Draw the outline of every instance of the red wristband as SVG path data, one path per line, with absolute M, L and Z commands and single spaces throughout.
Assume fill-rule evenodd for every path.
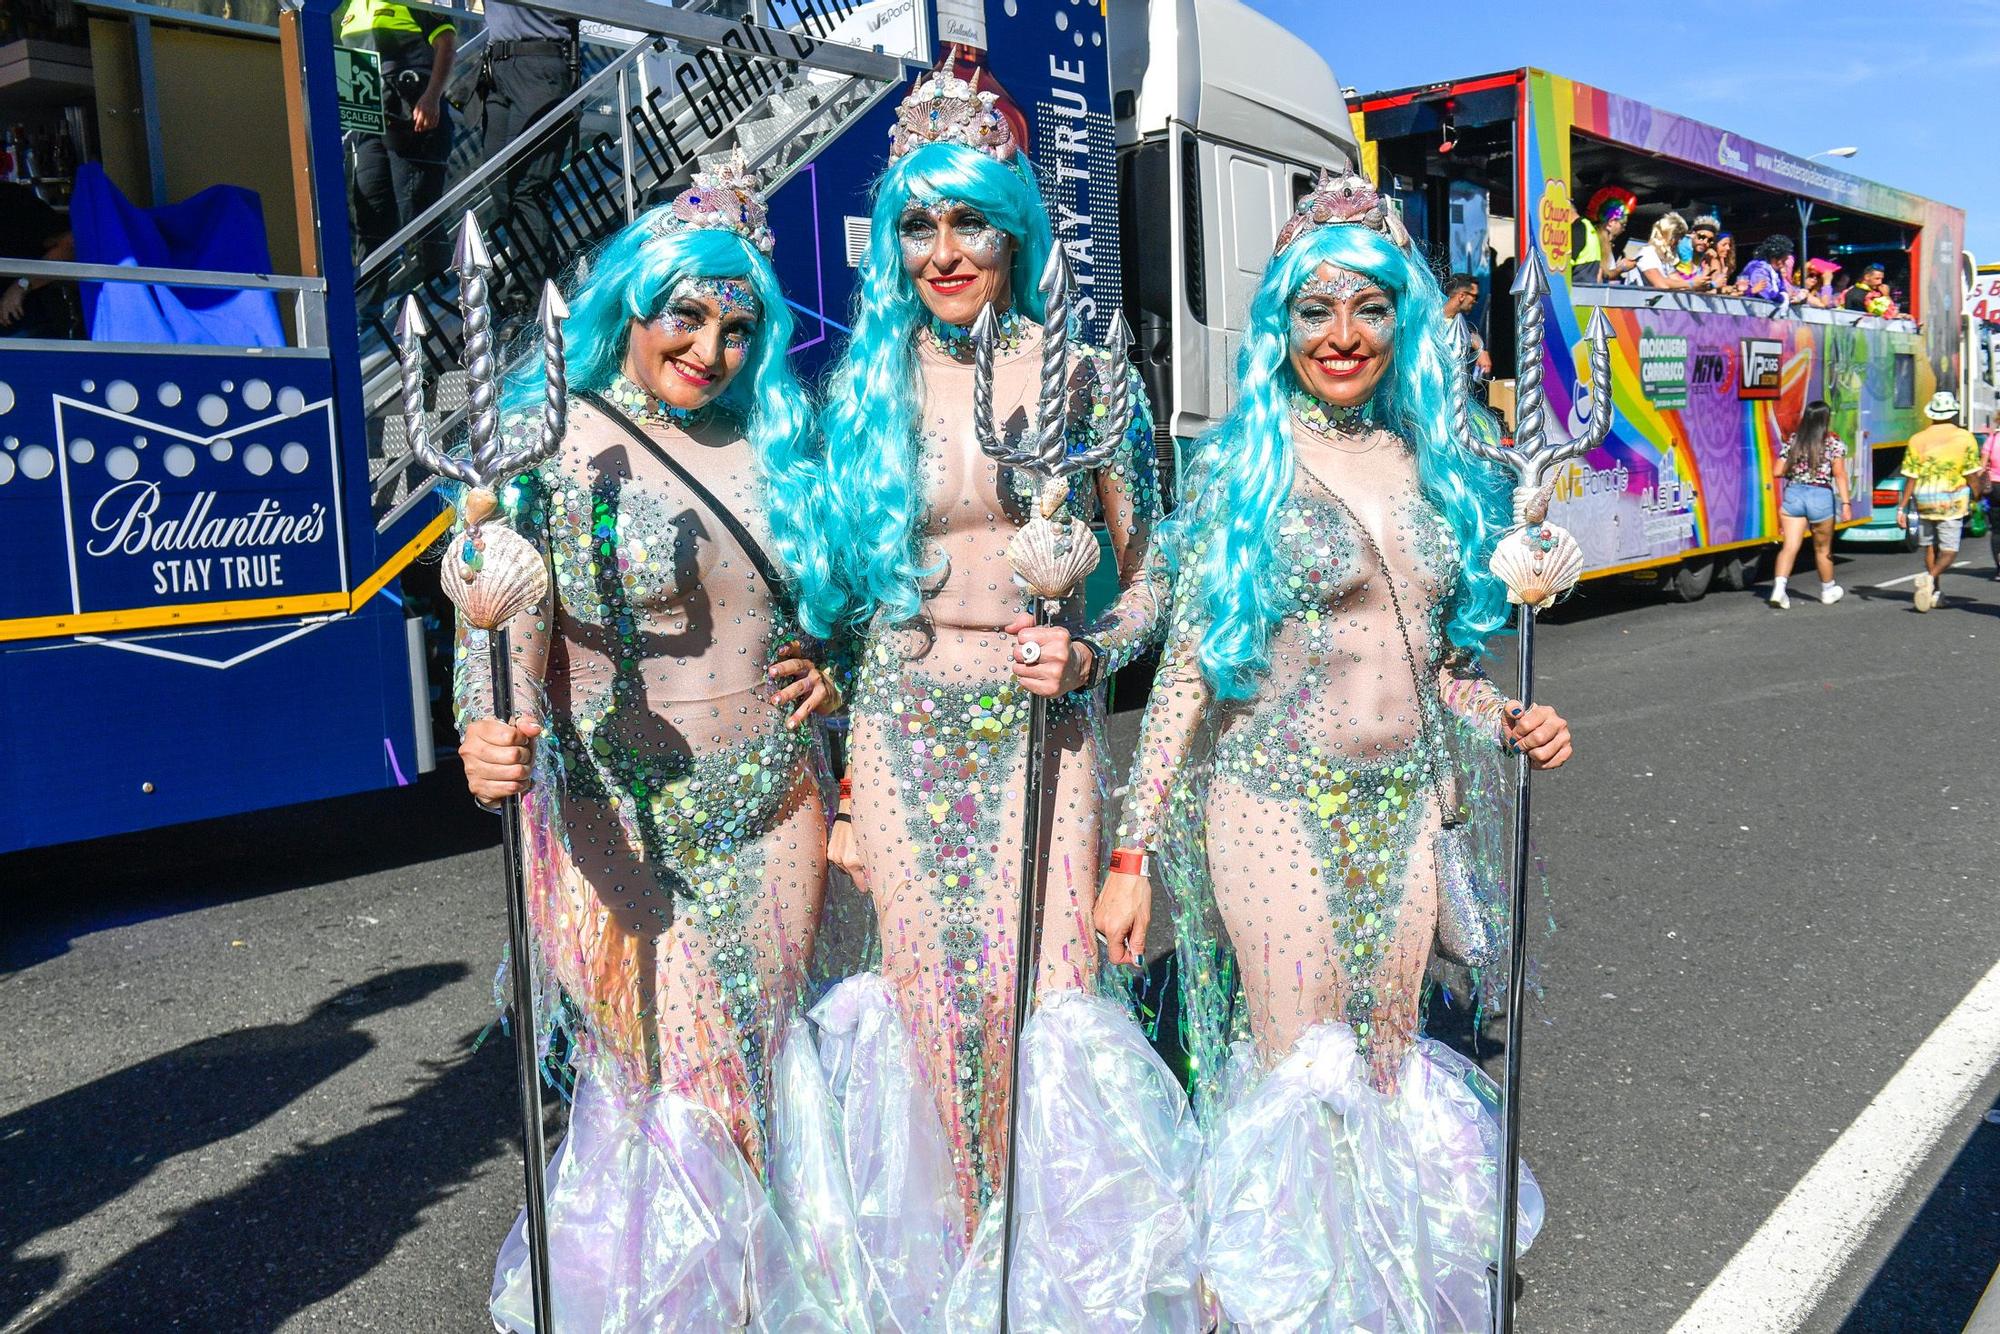
M 1119 848 L 1112 851 L 1109 860 L 1109 868 L 1112 873 L 1123 874 L 1146 875 L 1148 852 L 1144 849 Z
M 851 779 L 843 777 L 839 779 L 838 787 L 839 797 L 843 800 L 851 798 Z

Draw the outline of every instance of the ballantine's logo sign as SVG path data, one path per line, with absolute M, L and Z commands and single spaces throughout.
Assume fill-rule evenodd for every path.
M 151 562 L 152 587 L 157 594 L 282 588 L 284 581 L 282 552 L 243 550 L 318 543 L 326 534 L 326 506 L 315 501 L 303 513 L 287 514 L 280 502 L 265 496 L 249 512 L 226 517 L 213 513 L 218 493 L 208 489 L 184 498 L 177 517 L 158 518 L 164 499 L 159 483 L 137 479 L 117 485 L 100 497 L 89 514 L 95 536 L 83 548 L 92 557 L 231 550 L 226 556 L 174 556 Z

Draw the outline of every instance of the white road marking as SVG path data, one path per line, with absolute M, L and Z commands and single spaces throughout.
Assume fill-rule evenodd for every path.
M 1787 1334 L 1800 1328 L 1900 1191 L 1950 1127 L 1959 1122 L 1967 1101 L 2000 1061 L 2000 962 L 1996 962 L 1801 1180 L 1675 1324 L 1670 1334 Z
M 1889 588 L 1914 581 L 1918 574 L 1913 573 L 1894 579 L 1872 585 L 1870 586 L 1877 589 Z M 1972 563 L 1968 561 L 1956 561 L 1948 570 L 1967 566 Z

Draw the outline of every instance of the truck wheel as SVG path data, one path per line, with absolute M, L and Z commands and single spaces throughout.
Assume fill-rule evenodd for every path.
M 1706 560 L 1682 563 L 1664 582 L 1669 599 L 1679 602 L 1691 603 L 1705 597 L 1715 573 L 1715 564 Z
M 1750 564 L 1739 554 L 1718 558 L 1714 566 L 1714 578 L 1717 586 L 1724 591 L 1744 592 L 1750 585 L 1752 575 Z

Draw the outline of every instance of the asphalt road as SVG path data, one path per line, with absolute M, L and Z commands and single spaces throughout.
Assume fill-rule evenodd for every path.
M 1907 556 L 1844 559 L 1845 603 L 1775 612 L 1750 595 L 1718 593 L 1691 607 L 1591 584 L 1538 638 L 1543 695 L 1575 721 L 1579 759 L 1537 785 L 1537 844 L 1548 865 L 1555 931 L 1535 940 L 1540 998 L 1529 1013 L 1526 1151 L 1549 1197 L 1550 1223 L 1524 1265 L 1523 1330 L 1665 1331 L 2000 954 L 2000 913 L 1993 912 L 1991 739 L 2000 599 L 1983 554 L 1951 580 L 1965 602 L 1925 617 L 1910 610 L 1908 586 L 1869 588 L 1913 569 Z M 491 820 L 473 810 L 447 768 L 410 790 L 0 859 L 7 909 L 0 968 L 0 1329 L 481 1330 L 492 1255 L 517 1206 L 509 1044 L 472 1045 L 492 1014 L 492 972 L 504 931 Z M 1957 1334 L 2000 1256 L 2000 1126 L 1981 1122 L 2000 1092 L 1997 1069 L 1803 1328 Z

